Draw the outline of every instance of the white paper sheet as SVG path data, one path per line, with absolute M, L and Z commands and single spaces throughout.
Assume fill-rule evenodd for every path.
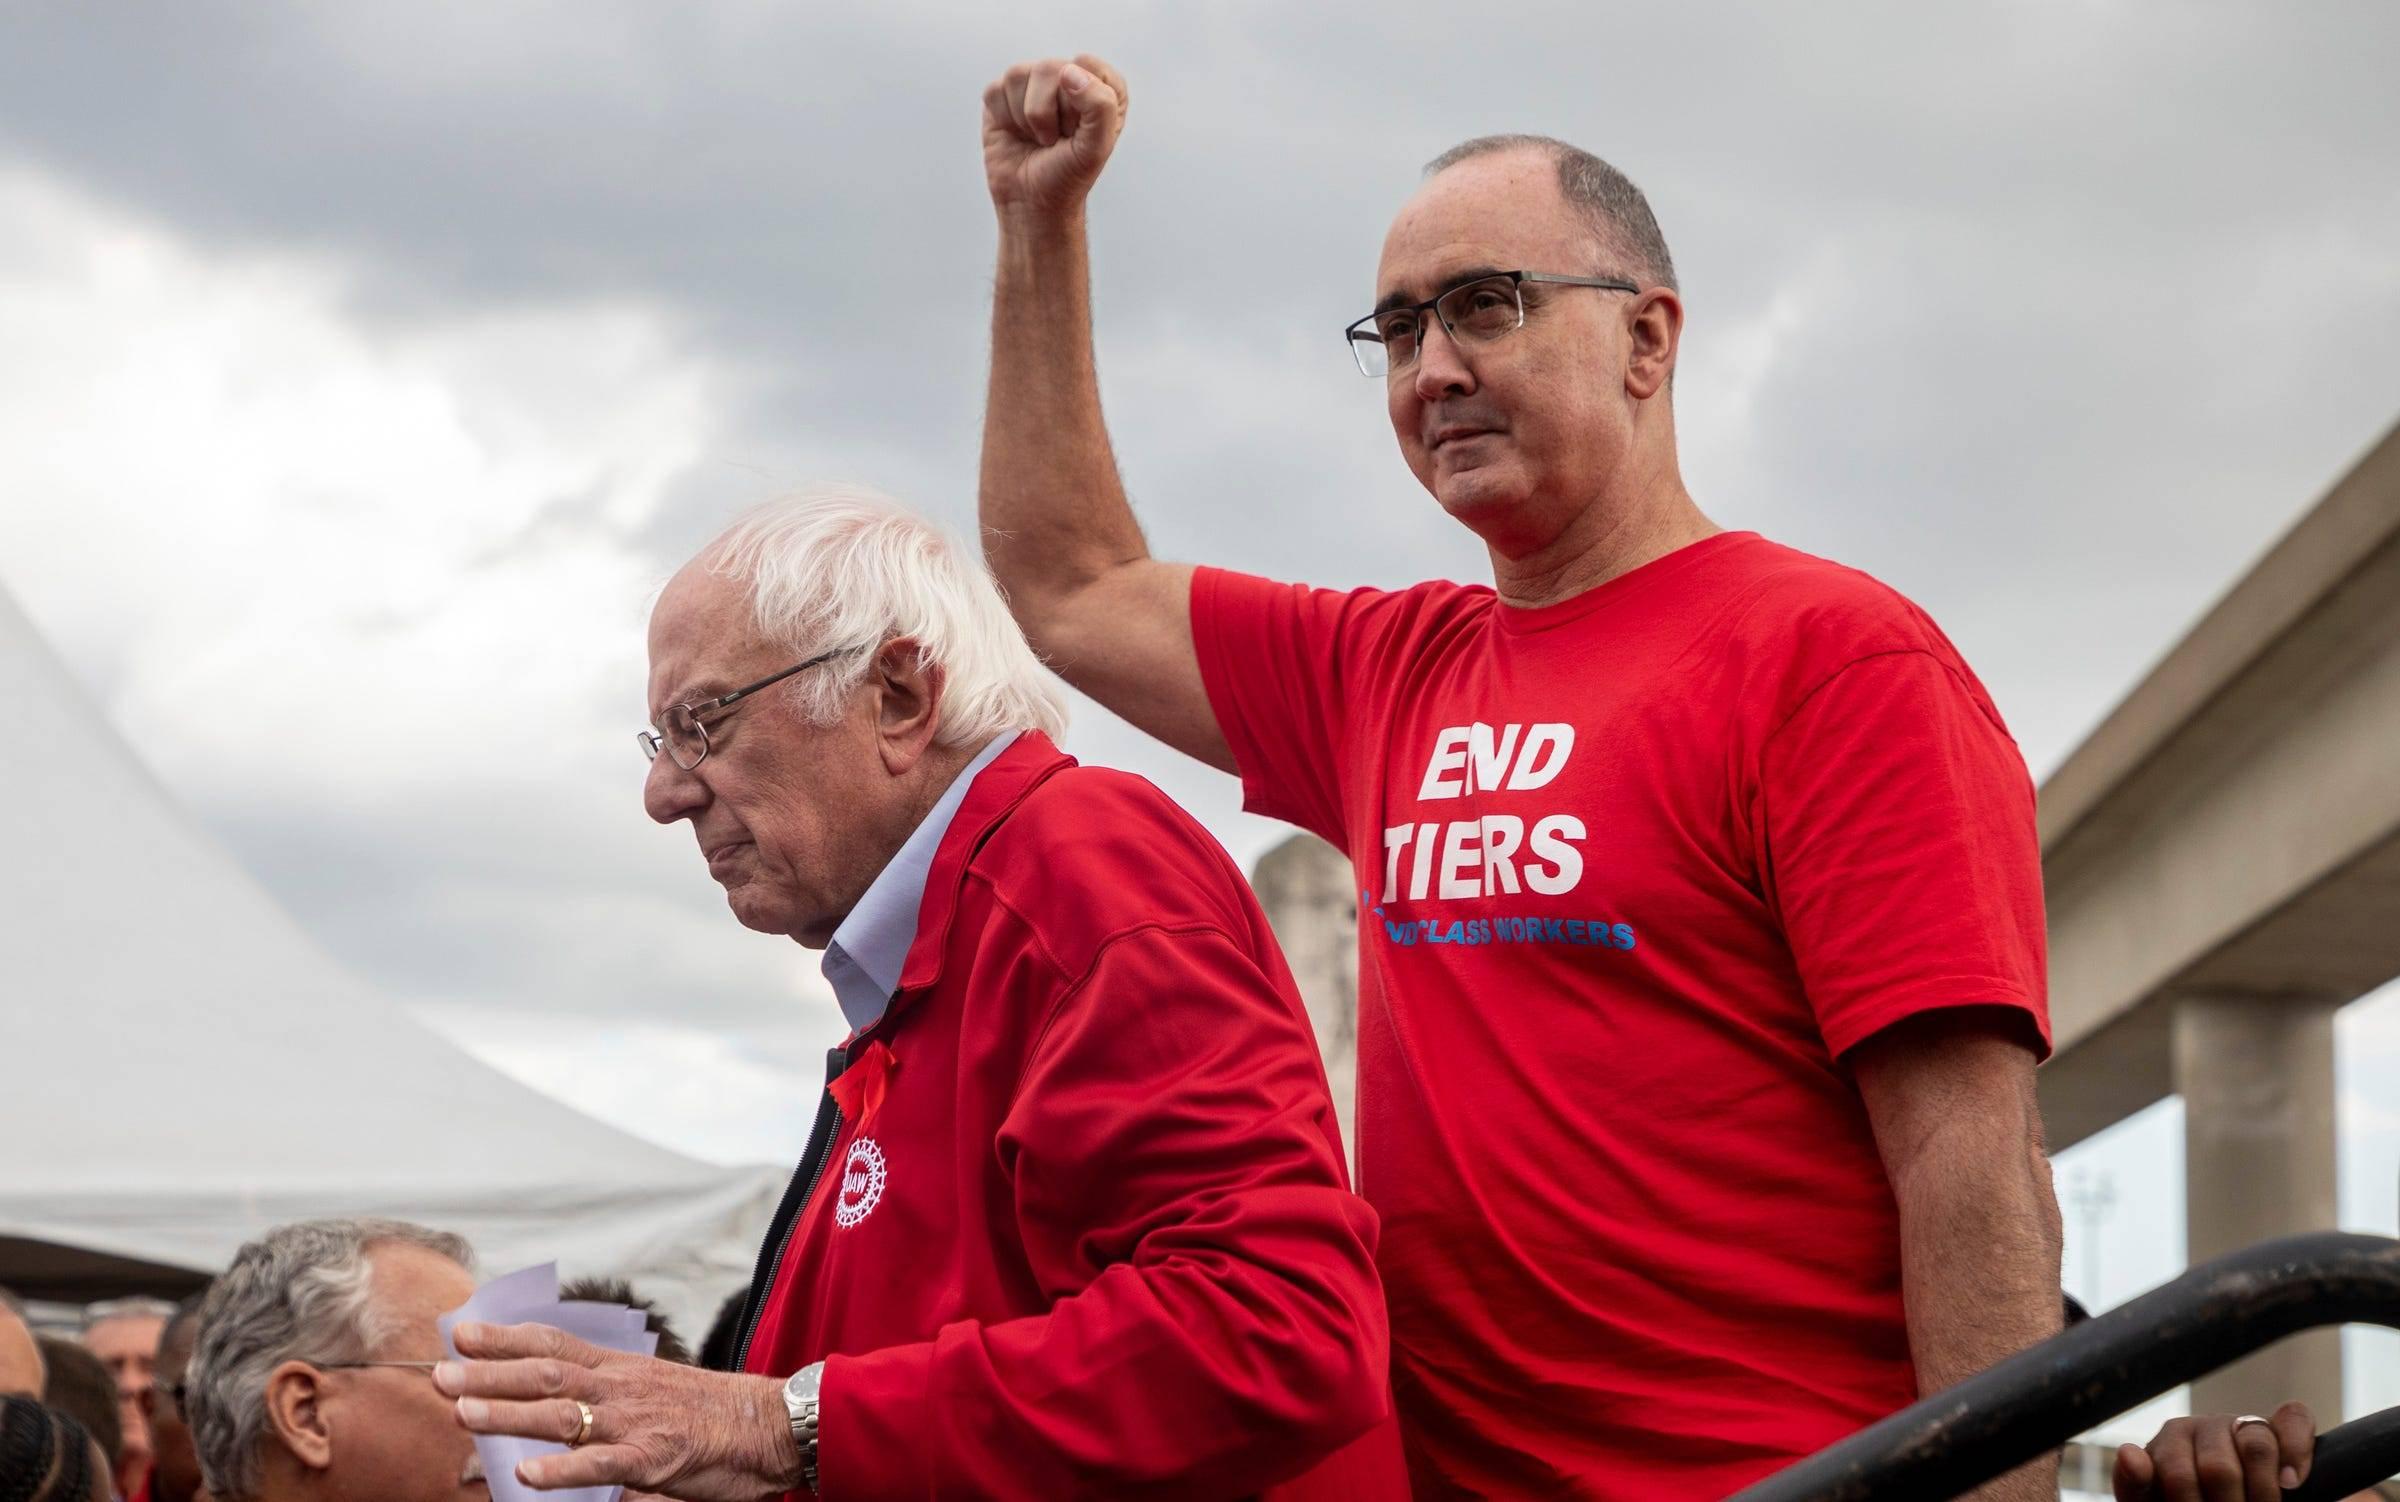
M 450 1334 L 460 1321 L 502 1325 L 533 1323 L 549 1325 L 597 1347 L 645 1356 L 656 1355 L 657 1335 L 647 1329 L 643 1312 L 625 1306 L 591 1301 L 561 1302 L 555 1262 L 520 1269 L 482 1285 L 465 1304 L 436 1320 L 449 1357 L 461 1359 Z M 494 1502 L 619 1502 L 622 1488 L 614 1485 L 538 1492 L 516 1480 L 516 1467 L 525 1458 L 565 1451 L 563 1443 L 507 1436 L 476 1435 L 474 1440 Z

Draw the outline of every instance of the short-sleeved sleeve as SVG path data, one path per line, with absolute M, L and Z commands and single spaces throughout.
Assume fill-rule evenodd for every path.
M 1986 1005 L 2022 1011 L 2028 1022 L 2027 1041 L 2045 1056 L 2049 1046 L 2043 906 L 2033 787 L 2021 755 L 1979 692 L 1935 652 L 1904 649 L 1852 661 L 1811 692 L 1766 741 L 1760 773 L 1762 865 L 1807 997 L 1830 1050 L 1838 1055 L 1908 1015 L 1947 1007 Z
M 1341 848 L 1349 847 L 1340 783 L 1349 730 L 1345 667 L 1352 660 L 1359 610 L 1379 591 L 1340 592 L 1278 582 L 1202 566 L 1194 572 L 1189 608 L 1196 649 L 1211 707 L 1242 777 L 1245 809 L 1307 828 Z

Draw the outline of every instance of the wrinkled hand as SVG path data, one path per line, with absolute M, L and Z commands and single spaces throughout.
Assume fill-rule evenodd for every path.
M 696 1502 L 742 1502 L 802 1486 L 800 1461 L 778 1385 L 771 1378 L 710 1372 L 657 1359 L 602 1350 L 545 1325 L 496 1326 L 470 1323 L 457 1326 L 451 1336 L 466 1361 L 445 1361 L 433 1370 L 437 1389 L 456 1398 L 460 1424 L 475 1433 L 512 1435 L 565 1443 L 582 1425 L 578 1399 L 594 1412 L 586 1443 L 564 1454 L 535 1457 L 518 1466 L 519 1480 L 540 1490 L 619 1483 Z
M 982 131 L 987 182 L 995 207 L 1003 213 L 1064 214 L 1079 208 L 1111 154 L 1125 123 L 1131 94 L 1121 74 L 1100 59 L 1087 53 L 1070 62 L 1054 59 L 1014 65 L 985 91 Z
M 2270 1425 L 2235 1425 L 2235 1415 L 2210 1415 L 2170 1420 L 2147 1447 L 2125 1444 L 2118 1452 L 2112 1480 L 2117 1502 L 2277 1502 L 2285 1490 L 2307 1479 L 2313 1459 L 2316 1428 L 2311 1410 L 2295 1400 L 2275 1410 Z

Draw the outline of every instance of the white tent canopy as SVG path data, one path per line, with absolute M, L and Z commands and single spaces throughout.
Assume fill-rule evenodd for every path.
M 170 798 L 80 690 L 13 601 L 0 589 L 0 700 L 16 711 L 0 746 L 0 1227 L 0 1282 L 32 1283 L 73 1268 L 87 1289 L 129 1260 L 210 1273 L 245 1240 L 280 1221 L 328 1215 L 390 1214 L 461 1233 L 474 1241 L 487 1274 L 555 1256 L 566 1275 L 618 1274 L 661 1303 L 695 1344 L 716 1301 L 743 1284 L 786 1171 L 770 1167 L 719 1168 L 684 1157 L 581 1114 L 487 1067 L 391 1005 L 337 965 Z M 76 726 L 69 742 L 33 732 L 38 724 Z

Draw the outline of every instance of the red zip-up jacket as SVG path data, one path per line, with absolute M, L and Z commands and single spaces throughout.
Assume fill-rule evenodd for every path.
M 1222 848 L 1159 791 L 1136 776 L 1081 766 L 1029 731 L 978 774 L 936 851 L 898 989 L 883 1017 L 834 1052 L 813 1138 L 770 1232 L 748 1314 L 743 1370 L 781 1377 L 822 1359 L 819 1487 L 827 1502 L 965 1497 L 1373 1499 L 1406 1495 L 1388 1403 L 1388 1328 L 1374 1261 L 1375 1214 L 1348 1190 L 1327 1085 L 1302 1003 L 1255 899 Z

